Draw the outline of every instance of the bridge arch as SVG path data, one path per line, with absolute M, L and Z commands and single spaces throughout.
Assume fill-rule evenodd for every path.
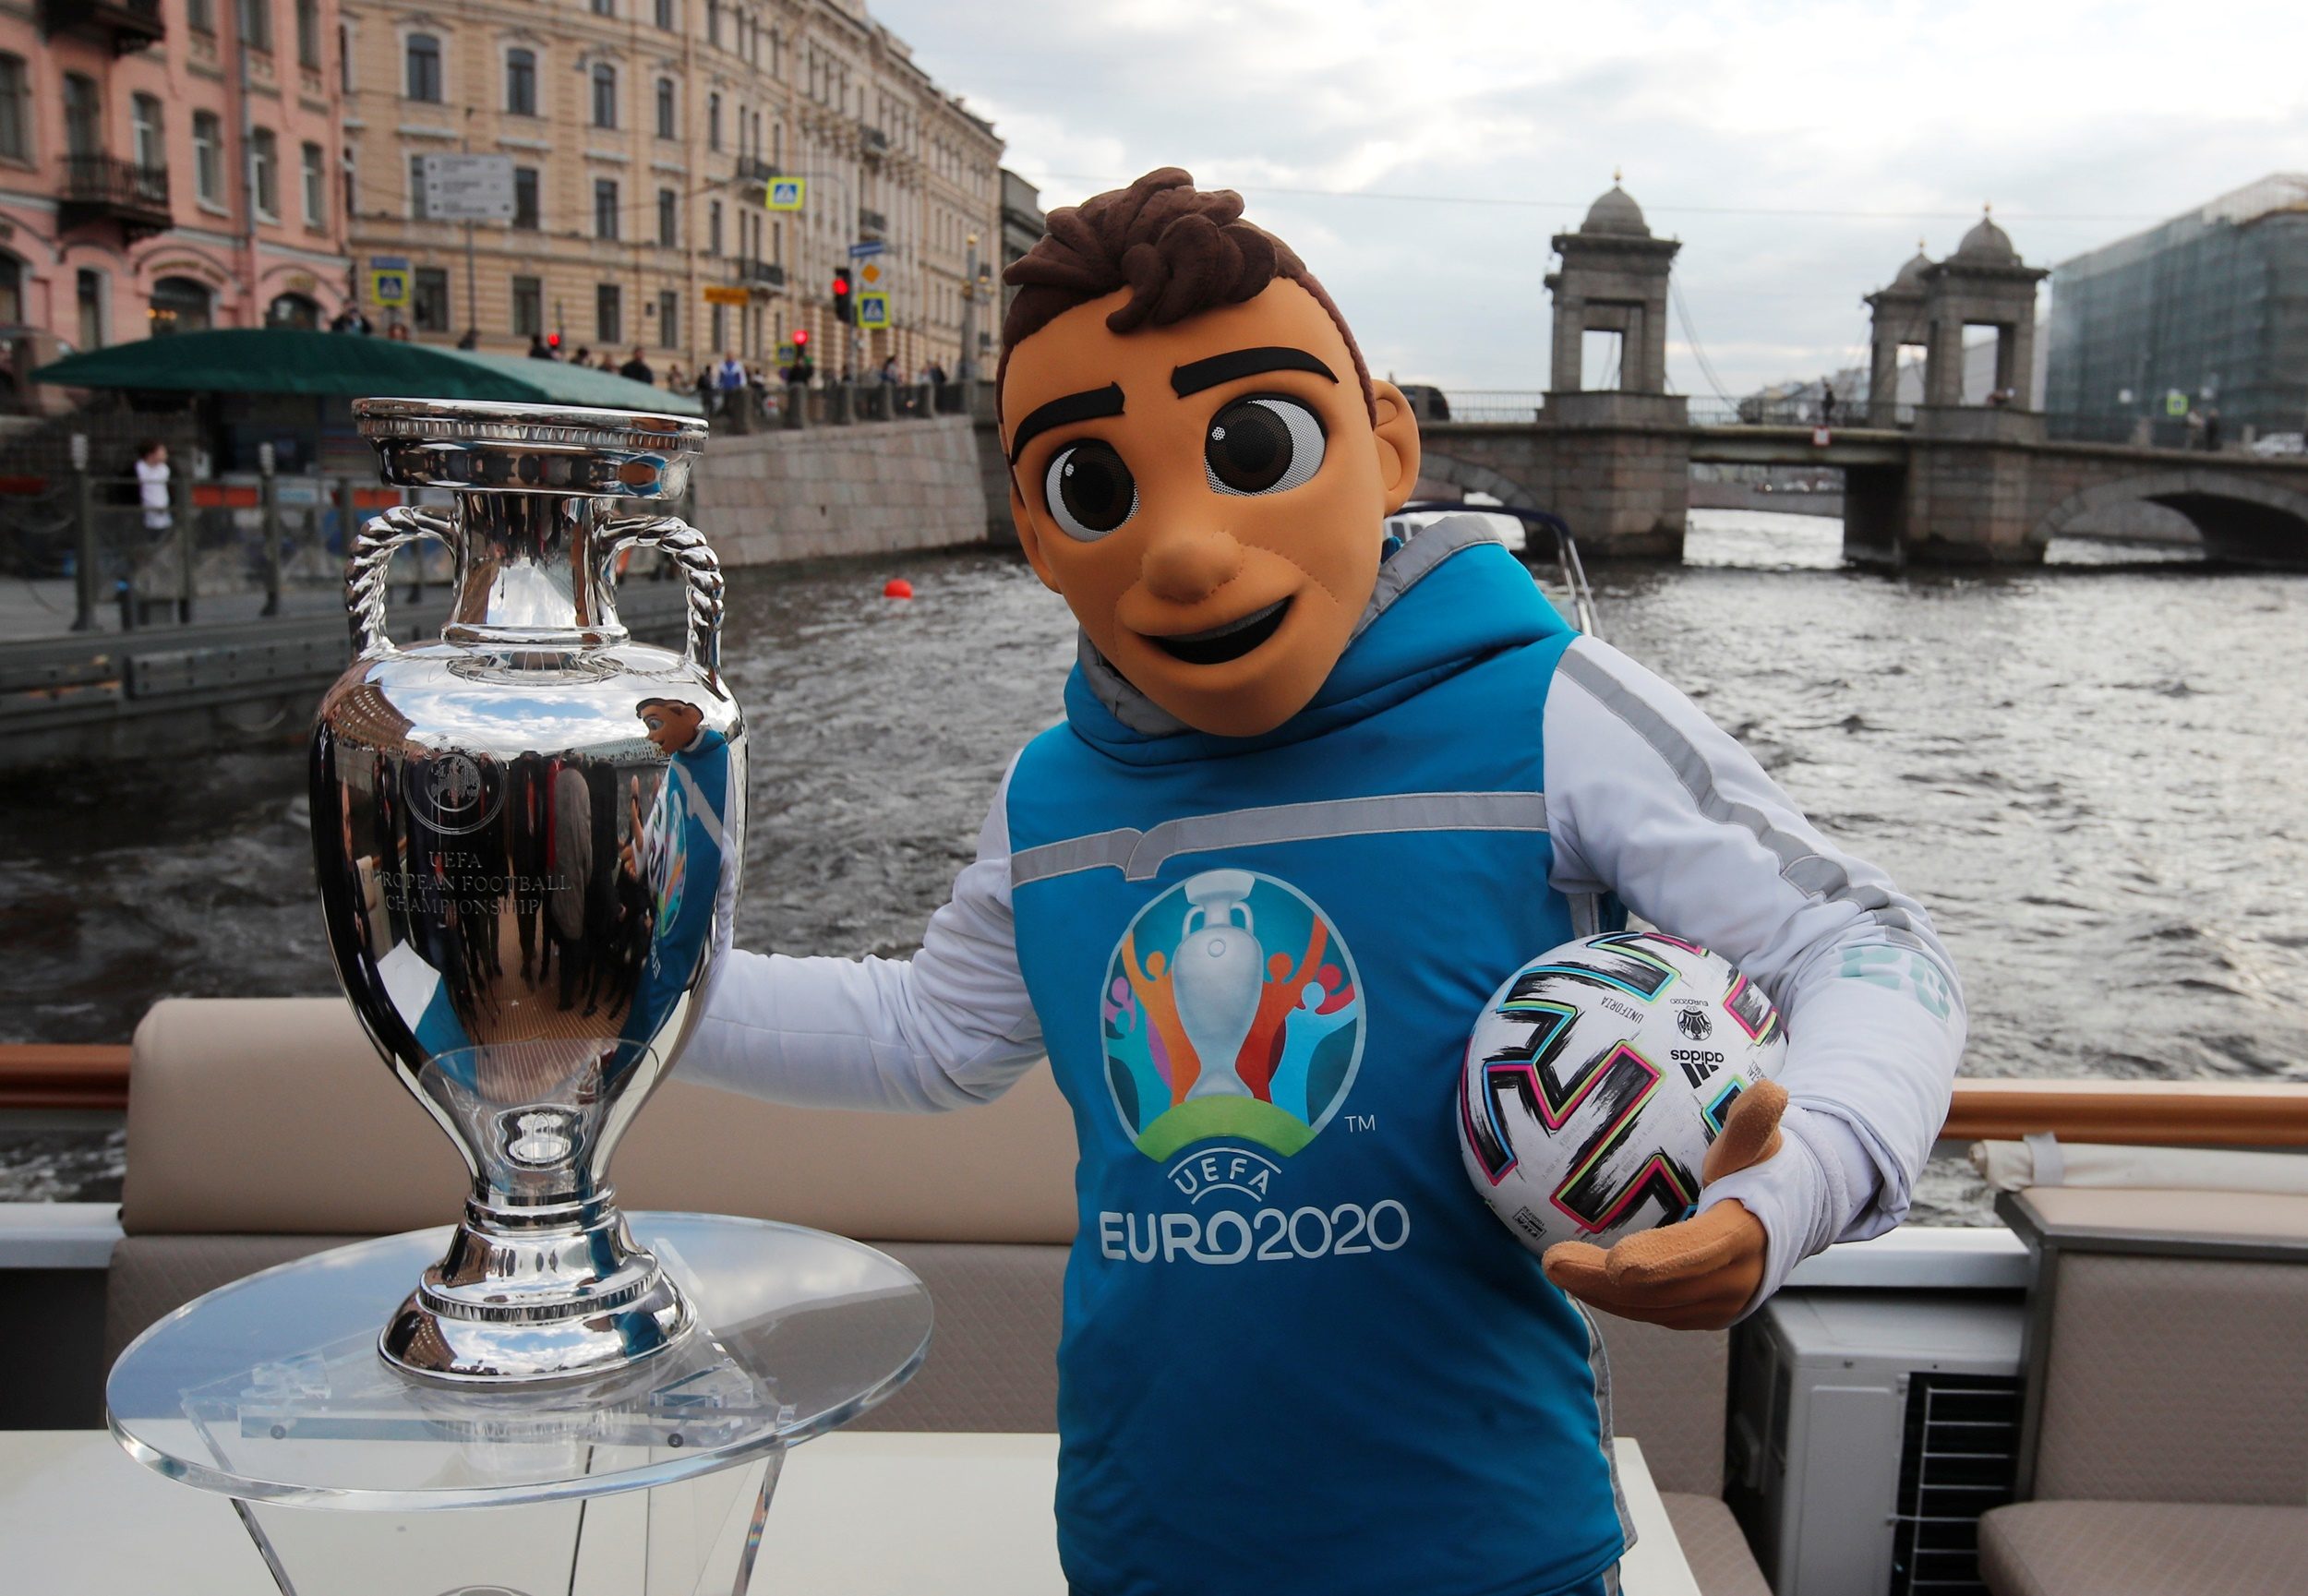
M 2297 563 L 2308 558 L 2308 493 L 2240 471 L 2187 467 L 2118 477 L 2074 492 L 2053 507 L 2034 531 L 2036 546 L 2081 525 L 2096 513 L 2125 504 L 2146 501 L 2170 509 L 2185 516 L 2201 533 L 2207 554 L 2246 559 Z
M 1423 438 L 1419 475 L 1422 481 L 1458 487 L 1463 492 L 1482 492 L 1506 504 L 1547 507 L 1550 498 L 1529 484 L 1478 462 L 1436 452 L 1431 440 Z

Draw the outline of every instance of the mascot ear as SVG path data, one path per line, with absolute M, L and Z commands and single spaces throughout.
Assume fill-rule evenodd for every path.
M 1045 558 L 1041 539 L 1020 493 L 1014 467 L 1008 474 L 1010 510 L 1022 551 L 1038 577 L 1050 591 L 1064 594 Z
M 1373 380 L 1375 414 L 1374 438 L 1386 514 L 1392 514 L 1412 498 L 1418 479 L 1422 452 L 1415 414 L 1404 394 L 1391 381 Z

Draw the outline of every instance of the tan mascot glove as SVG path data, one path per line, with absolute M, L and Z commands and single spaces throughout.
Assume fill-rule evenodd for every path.
M 1561 1290 L 1605 1313 L 1681 1329 L 1717 1329 L 1730 1325 L 1777 1286 L 1797 1261 L 1835 1238 L 1856 1209 L 1848 1158 L 1834 1143 L 1842 1125 L 1789 1108 L 1785 1089 L 1769 1080 L 1744 1093 L 1703 1161 L 1701 1210 L 1694 1218 L 1623 1239 L 1607 1251 L 1579 1241 L 1557 1243 L 1544 1254 L 1544 1273 Z M 1810 1145 L 1814 1125 L 1829 1144 L 1824 1153 Z M 1782 1256 L 1773 1256 L 1774 1237 Z

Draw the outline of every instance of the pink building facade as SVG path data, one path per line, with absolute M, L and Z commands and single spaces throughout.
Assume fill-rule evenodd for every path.
M 343 65 L 336 0 L 27 0 L 0 9 L 0 354 L 7 366 L 0 404 L 24 409 L 42 390 L 25 391 L 16 374 L 58 354 L 207 327 L 323 326 L 350 300 L 343 165 Z

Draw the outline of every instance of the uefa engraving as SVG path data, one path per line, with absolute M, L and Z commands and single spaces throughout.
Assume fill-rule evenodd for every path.
M 606 1173 L 615 1145 L 682 1047 L 727 929 L 743 852 L 745 748 L 740 714 L 716 668 L 722 580 L 709 547 L 687 523 L 621 502 L 679 494 L 704 428 L 681 417 L 526 405 L 374 400 L 355 406 L 392 484 L 448 491 L 447 505 L 391 510 L 361 531 L 347 564 L 356 660 L 322 702 L 311 745 L 312 836 L 330 948 L 348 999 L 396 1075 L 458 1145 L 474 1183 L 446 1257 L 425 1275 L 379 1338 L 386 1358 L 420 1376 L 500 1383 L 600 1374 L 663 1350 L 689 1332 L 691 1313 L 669 1277 L 629 1235 Z M 394 551 L 421 537 L 447 543 L 457 563 L 451 613 L 438 641 L 402 650 L 383 631 L 385 583 Z M 679 653 L 633 640 L 618 618 L 610 574 L 627 549 L 653 550 L 685 583 L 689 638 Z

